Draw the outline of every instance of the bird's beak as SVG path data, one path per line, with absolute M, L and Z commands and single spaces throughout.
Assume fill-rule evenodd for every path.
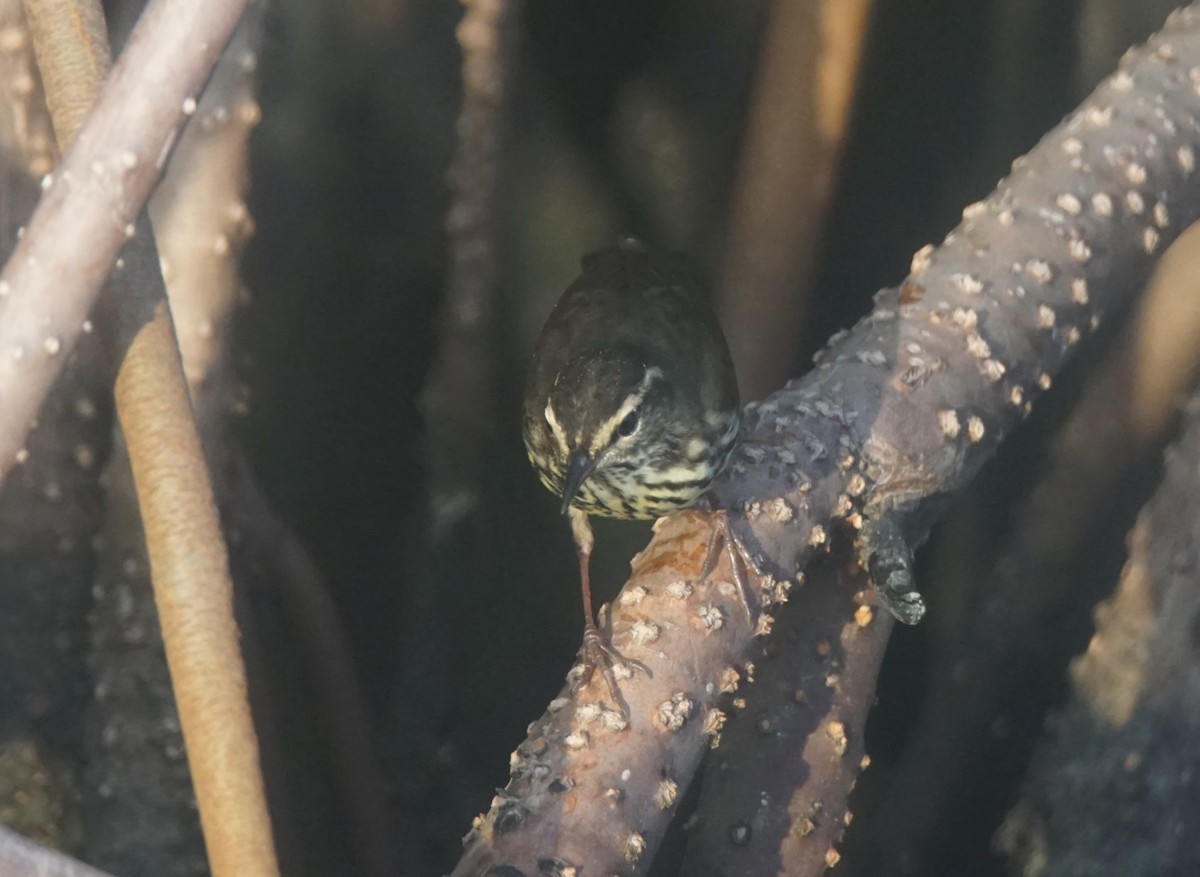
M 566 514 L 572 502 L 583 483 L 594 471 L 598 461 L 590 457 L 585 451 L 580 450 L 573 453 L 569 459 L 564 485 L 561 512 Z

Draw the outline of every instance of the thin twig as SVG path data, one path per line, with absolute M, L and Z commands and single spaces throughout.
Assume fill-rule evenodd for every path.
M 441 779 L 438 765 L 424 756 L 427 751 L 441 746 L 446 712 L 453 694 L 445 673 L 453 663 L 444 631 L 452 625 L 448 616 L 464 598 L 463 583 L 486 581 L 487 529 L 482 515 L 488 455 L 493 452 L 501 357 L 500 285 L 501 217 L 497 215 L 511 99 L 516 74 L 519 0 L 463 0 L 464 14 L 456 30 L 462 53 L 462 103 L 457 122 L 455 151 L 447 176 L 451 198 L 446 219 L 449 261 L 436 353 L 419 403 L 424 417 L 428 507 L 423 550 L 424 575 L 414 576 L 405 591 L 408 623 L 404 632 L 404 690 L 407 701 L 423 705 L 398 717 L 405 739 L 421 741 L 426 745 L 401 747 L 403 785 L 411 806 L 418 809 Z M 421 840 L 415 837 L 406 845 L 416 848 Z
M 536 874 L 544 861 L 563 869 L 585 864 L 599 873 L 645 873 L 673 809 L 729 708 L 721 694 L 737 686 L 793 576 L 837 535 L 873 521 L 919 544 L 951 495 L 963 488 L 1047 389 L 1077 343 L 1145 281 L 1156 255 L 1200 213 L 1200 176 L 1194 172 L 1200 141 L 1200 98 L 1187 71 L 1200 65 L 1200 5 L 1182 9 L 1148 45 L 1127 55 L 1120 70 L 1022 160 L 991 196 L 964 211 L 964 221 L 940 246 L 919 250 L 908 279 L 878 297 L 874 311 L 849 332 L 831 340 L 815 370 L 746 412 L 741 445 L 713 490 L 714 501 L 761 560 L 752 585 L 762 596 L 763 612 L 748 624 L 725 562 L 705 581 L 699 576 L 712 523 L 706 515 L 691 510 L 662 519 L 611 612 L 612 645 L 645 667 L 619 685 L 627 713 L 607 703 L 603 680 L 562 692 L 513 756 L 511 781 L 470 835 L 457 876 L 512 868 Z M 808 839 L 824 853 L 836 834 L 814 831 Z M 819 660 L 807 666 L 812 685 L 824 684 Z M 813 762 L 809 782 L 830 765 Z M 845 814 L 825 813 L 833 828 Z

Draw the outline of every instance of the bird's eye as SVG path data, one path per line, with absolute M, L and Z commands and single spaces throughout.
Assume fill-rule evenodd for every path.
M 617 436 L 623 438 L 633 435 L 637 430 L 639 426 L 639 418 L 637 412 L 633 411 L 628 414 L 620 423 L 617 427 L 616 432 Z

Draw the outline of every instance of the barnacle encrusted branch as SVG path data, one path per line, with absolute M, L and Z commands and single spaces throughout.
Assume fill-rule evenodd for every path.
M 768 631 L 771 608 L 811 557 L 841 531 L 887 517 L 912 545 L 921 542 L 945 499 L 968 482 L 1006 434 L 1025 416 L 1074 348 L 1112 308 L 1141 286 L 1157 256 L 1199 212 L 1200 190 L 1194 170 L 1200 134 L 1200 6 L 1178 11 L 1159 35 L 1124 59 L 1120 70 L 1022 160 L 987 199 L 964 210 L 963 222 L 939 246 L 920 250 L 904 283 L 879 295 L 873 313 L 829 344 L 812 372 L 747 411 L 742 447 L 713 492 L 767 572 L 753 577 L 763 596 L 761 617 L 747 620 L 724 564 L 706 583 L 698 580 L 711 523 L 695 510 L 662 519 L 610 614 L 614 646 L 650 669 L 620 684 L 630 710 L 627 723 L 604 699 L 603 685 L 556 698 L 512 757 L 512 779 L 472 830 L 456 874 L 568 874 L 584 865 L 594 875 L 644 873 L 682 792 L 715 737 L 705 717 L 731 706 L 725 695 L 747 676 L 757 636 Z M 828 846 L 841 820 L 831 814 L 811 841 Z M 862 636 L 886 636 L 886 625 L 868 625 Z M 861 717 L 838 717 L 850 733 Z

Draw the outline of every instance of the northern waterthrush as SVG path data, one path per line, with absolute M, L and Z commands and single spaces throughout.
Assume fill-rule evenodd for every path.
M 547 320 L 536 347 L 525 394 L 523 434 L 528 454 L 543 483 L 562 498 L 562 511 L 568 514 L 579 558 L 585 619 L 582 683 L 600 663 L 607 672 L 615 657 L 599 636 L 591 606 L 589 563 L 594 541 L 588 518 L 590 514 L 628 519 L 651 519 L 697 503 L 726 462 L 736 441 L 740 420 L 736 377 L 727 344 L 699 282 L 673 257 L 654 251 L 630 236 L 612 247 L 584 258 L 582 274 L 568 287 Z

